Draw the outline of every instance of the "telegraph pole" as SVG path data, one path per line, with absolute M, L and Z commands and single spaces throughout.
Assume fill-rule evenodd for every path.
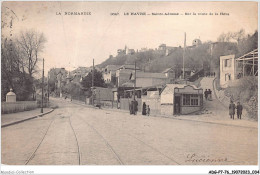
M 48 87 L 47 85 L 48 97 L 48 103 L 49 101 L 49 70 L 48 73 L 48 78 L 47 76 L 48 80 L 47 82 L 48 84 L 47 83 Z
M 94 60 L 93 58 L 93 62 L 92 75 L 92 103 L 94 107 Z
M 135 62 L 135 73 L 134 86 L 134 101 L 135 99 L 135 95 L 136 83 L 136 60 Z
M 184 34 L 184 44 L 183 57 L 183 79 L 185 79 L 185 57 L 186 43 L 186 31 Z
M 42 94 L 41 107 L 41 113 L 43 113 L 43 107 L 44 93 L 44 57 L 43 59 L 43 66 L 42 79 Z

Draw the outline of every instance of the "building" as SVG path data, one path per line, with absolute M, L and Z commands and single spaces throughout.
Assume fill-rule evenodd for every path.
M 103 78 L 106 84 L 107 83 L 111 83 L 112 79 L 115 78 L 116 80 L 116 70 L 121 66 L 115 65 L 108 65 L 104 68 L 103 68 L 102 72 Z
M 133 49 L 129 49 L 125 44 L 125 49 L 118 49 L 117 52 L 118 55 L 131 55 L 135 54 L 135 50 Z
M 160 52 L 164 55 L 167 56 L 172 53 L 177 49 L 180 47 L 165 46 L 167 45 L 165 44 L 161 44 L 160 46 L 159 44 L 158 51 Z
M 191 45 L 196 47 L 201 45 L 202 43 L 200 39 L 194 39 L 192 43 L 193 44 Z
M 130 76 L 135 69 L 135 65 L 123 65 L 119 67 L 116 71 L 116 86 L 118 87 L 122 87 L 123 84 L 127 82 L 131 79 Z M 136 66 L 136 71 L 138 72 L 141 70 L 137 67 Z
M 175 79 L 177 79 L 179 77 L 180 73 L 180 69 L 169 68 L 165 69 L 162 73 L 166 75 L 165 76 L 167 77 L 167 83 L 173 83 Z
M 147 87 L 154 86 L 160 84 L 166 84 L 168 78 L 164 75 L 166 74 L 160 73 L 142 72 L 136 72 L 136 87 Z M 133 70 L 132 75 L 130 81 L 127 82 L 122 85 L 125 87 L 134 87 L 134 83 L 135 77 L 134 72 Z
M 229 86 L 232 86 L 238 83 L 238 79 L 248 76 L 257 76 L 258 74 L 258 49 L 256 49 L 238 58 L 235 58 L 235 55 L 231 55 L 221 56 L 220 59 L 220 85 L 223 89 Z
M 201 110 L 203 106 L 203 89 L 197 87 L 193 85 L 177 84 L 167 84 L 165 88 L 162 90 L 160 104 L 161 102 L 161 114 L 169 115 L 180 114 L 188 114 L 196 112 Z
M 235 67 L 236 69 L 235 62 L 235 55 L 227 55 L 225 56 L 221 56 L 220 59 L 220 86 L 223 87 L 227 87 L 229 81 L 234 80 L 235 80 L 235 76 L 236 72 Z

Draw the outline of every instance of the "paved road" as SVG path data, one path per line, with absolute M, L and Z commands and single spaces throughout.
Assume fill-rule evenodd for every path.
M 103 110 L 90 108 L 64 101 L 60 101 L 56 100 L 59 106 L 55 111 L 42 117 L 4 128 L 2 128 L 2 163 L 12 165 L 80 165 L 164 165 L 183 165 L 210 164 L 208 165 L 220 164 L 243 165 L 248 164 L 253 165 L 257 164 L 257 129 L 251 128 L 236 127 L 198 122 L 156 117 L 133 116 L 122 112 Z

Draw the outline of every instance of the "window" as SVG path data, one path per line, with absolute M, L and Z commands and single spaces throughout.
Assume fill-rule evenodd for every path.
M 231 59 L 225 59 L 224 62 L 224 67 L 231 67 Z
M 199 98 L 198 94 L 183 94 L 183 105 L 186 106 L 198 106 L 199 104 Z
M 191 97 L 191 106 L 198 106 L 198 98 L 199 98 L 197 94 L 192 94 Z
M 183 94 L 183 105 L 190 105 L 190 94 Z

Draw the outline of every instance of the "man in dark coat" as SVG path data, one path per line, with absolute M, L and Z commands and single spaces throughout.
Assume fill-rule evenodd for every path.
M 143 102 L 142 115 L 146 115 L 146 104 L 147 103 Z
M 205 97 L 206 101 L 208 98 L 208 92 L 207 88 L 204 92 Z
M 130 115 L 134 114 L 134 101 L 132 100 L 129 105 Z
M 232 100 L 229 105 L 229 114 L 232 120 L 233 119 L 234 121 L 235 109 L 236 107 L 234 103 L 233 102 Z
M 212 93 L 211 89 L 208 89 L 208 98 L 211 102 L 212 98 Z
M 240 119 L 241 119 L 241 118 L 243 107 L 240 103 L 239 101 L 237 104 L 237 108 L 236 106 L 237 110 L 237 118 Z
M 138 110 L 138 103 L 135 99 L 134 101 L 134 115 L 136 115 Z

